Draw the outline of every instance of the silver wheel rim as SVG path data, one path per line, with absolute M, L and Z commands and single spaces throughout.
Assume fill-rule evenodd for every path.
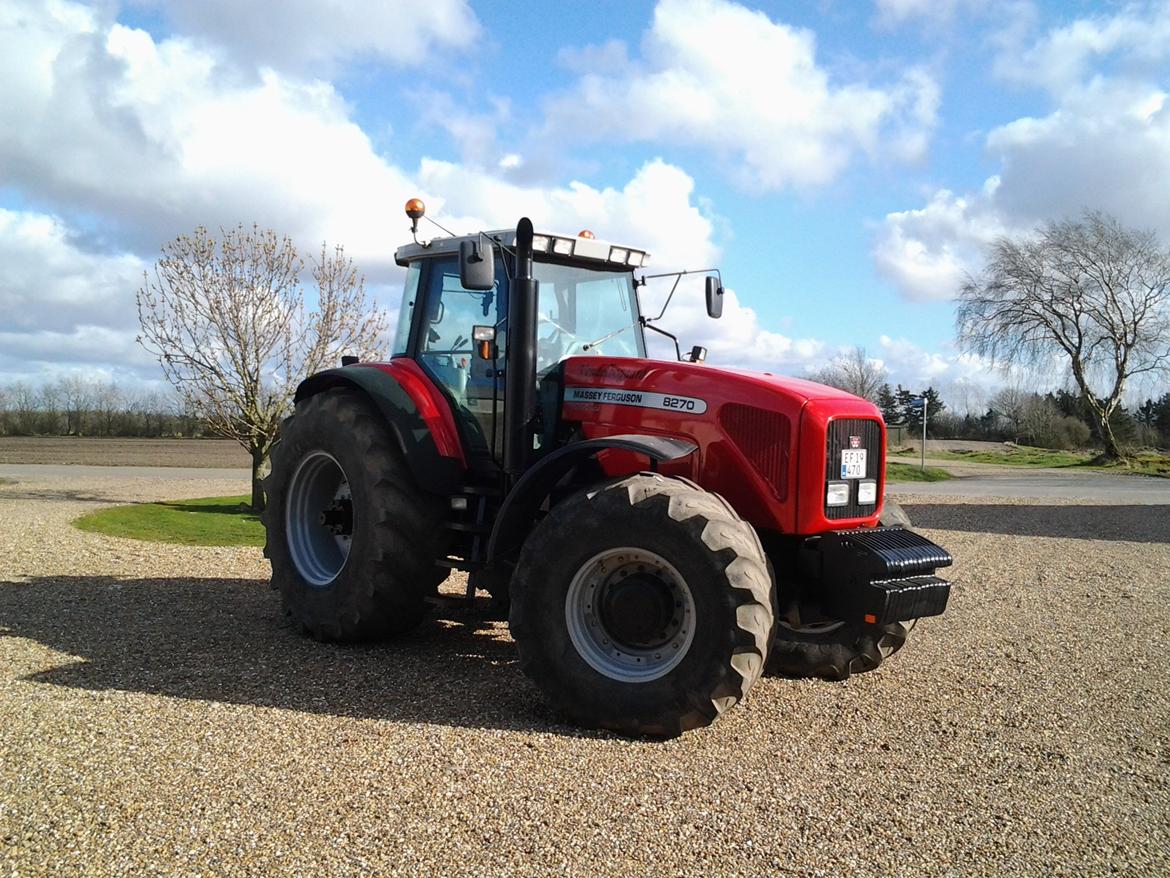
M 334 457 L 323 451 L 314 451 L 304 457 L 293 474 L 287 494 L 285 517 L 285 532 L 291 560 L 302 577 L 310 586 L 321 588 L 331 585 L 344 567 L 349 555 L 352 538 L 352 498 L 348 481 L 343 470 Z M 344 519 L 344 510 L 347 506 L 349 510 L 348 527 Z
M 579 568 L 569 586 L 565 601 L 565 617 L 570 638 L 579 655 L 592 668 L 608 678 L 621 682 L 647 682 L 660 678 L 676 667 L 686 655 L 694 638 L 695 608 L 690 588 L 675 567 L 655 553 L 641 548 L 621 547 L 606 550 L 592 557 Z M 628 578 L 636 575 L 642 580 L 654 580 L 655 599 L 665 607 L 673 606 L 673 613 L 658 630 L 644 638 L 642 643 L 634 643 L 617 631 L 611 620 L 607 621 L 605 607 L 615 588 Z

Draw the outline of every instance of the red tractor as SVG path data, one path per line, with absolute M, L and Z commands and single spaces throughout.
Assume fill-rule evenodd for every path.
M 708 724 L 745 695 L 766 667 L 783 674 L 838 679 L 874 668 L 905 642 L 911 620 L 944 612 L 950 585 L 933 574 L 952 560 L 945 550 L 902 526 L 882 526 L 886 428 L 875 406 L 850 394 L 803 380 L 704 365 L 702 347 L 671 361 L 647 359 L 646 329 L 674 338 L 639 309 L 645 252 L 581 236 L 537 234 L 526 218 L 514 230 L 440 238 L 399 248 L 395 260 L 408 271 L 391 361 L 344 364 L 309 377 L 295 392 L 295 414 L 284 423 L 268 477 L 267 553 L 287 614 L 315 637 L 337 642 L 399 634 L 419 624 L 451 568 L 469 571 L 468 599 L 482 588 L 507 612 L 521 667 L 552 703 L 579 725 L 665 738 Z M 716 271 L 705 276 L 708 314 L 720 317 L 723 293 Z M 407 204 L 416 234 L 422 203 Z

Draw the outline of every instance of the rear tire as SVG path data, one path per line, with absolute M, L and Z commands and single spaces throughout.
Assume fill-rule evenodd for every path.
M 264 486 L 269 500 L 263 519 L 267 534 L 265 553 L 272 563 L 272 587 L 280 592 L 285 613 L 317 639 L 335 641 L 352 641 L 402 633 L 415 627 L 425 615 L 425 598 L 444 576 L 434 562 L 441 552 L 443 502 L 415 488 L 400 452 L 375 409 L 360 393 L 333 389 L 307 399 L 285 423 L 271 455 L 272 467 Z
M 766 660 L 772 617 L 771 582 L 757 534 L 721 498 L 678 479 L 643 473 L 579 493 L 554 507 L 525 542 L 511 587 L 510 627 L 518 648 L 521 667 L 553 704 L 581 726 L 605 728 L 627 735 L 671 737 L 708 724 L 743 697 L 758 678 Z

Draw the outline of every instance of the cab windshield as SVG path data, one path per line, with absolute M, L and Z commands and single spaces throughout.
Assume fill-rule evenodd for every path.
M 537 340 L 537 371 L 541 375 L 566 357 L 584 355 L 600 355 L 622 357 L 645 357 L 643 335 L 637 324 L 637 307 L 631 273 L 627 271 L 611 272 L 560 264 L 537 262 L 534 266 L 534 275 L 539 284 Z

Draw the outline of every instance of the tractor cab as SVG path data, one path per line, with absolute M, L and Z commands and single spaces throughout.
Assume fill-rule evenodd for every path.
M 502 463 L 508 350 L 512 333 L 508 332 L 512 281 L 516 276 L 516 230 L 502 230 L 461 237 L 448 237 L 399 247 L 394 258 L 408 270 L 391 357 L 408 357 L 417 362 L 449 401 L 476 468 L 485 472 Z M 543 380 L 570 356 L 645 358 L 646 348 L 634 273 L 649 257 L 643 250 L 601 242 L 586 231 L 576 236 L 533 234 L 531 274 L 538 287 L 534 347 L 536 379 Z M 479 278 L 468 281 L 467 244 L 479 244 L 483 257 L 493 259 L 492 271 L 481 270 Z

